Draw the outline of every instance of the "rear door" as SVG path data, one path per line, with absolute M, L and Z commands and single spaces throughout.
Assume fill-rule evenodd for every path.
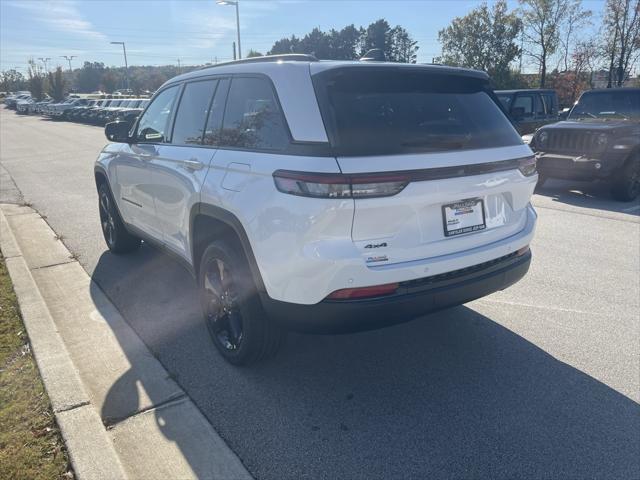
M 420 77 L 365 69 L 361 72 L 349 73 L 315 83 L 331 141 L 339 155 L 337 159 L 343 173 L 352 175 L 355 209 L 351 236 L 367 264 L 373 266 L 426 259 L 481 247 L 515 234 L 525 227 L 526 209 L 535 181 L 518 171 L 518 159 L 530 156 L 531 152 L 480 82 L 473 79 Z M 400 192 L 387 196 L 367 197 L 382 182 L 407 184 Z
M 221 127 L 227 79 L 210 79 L 186 82 L 175 117 L 171 142 L 160 146 L 157 155 L 150 162 L 153 178 L 157 218 L 163 232 L 163 241 L 167 247 L 185 259 L 190 260 L 191 252 L 189 234 L 190 211 L 193 205 L 199 201 L 201 187 L 208 172 L 210 163 L 216 152 L 216 146 L 211 132 L 218 132 Z

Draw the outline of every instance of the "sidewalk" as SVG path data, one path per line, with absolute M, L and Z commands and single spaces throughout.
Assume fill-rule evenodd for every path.
M 40 215 L 29 207 L 2 203 L 0 207 L 0 244 L 15 290 L 37 363 L 59 424 L 76 474 L 79 479 L 110 479 L 205 478 L 230 480 L 251 478 L 239 459 L 228 447 L 185 393 L 174 381 L 125 321 L 115 307 L 91 279 Z

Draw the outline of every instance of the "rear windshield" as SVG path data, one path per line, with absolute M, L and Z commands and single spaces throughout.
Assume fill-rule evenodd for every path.
M 412 70 L 361 68 L 347 68 L 327 71 L 314 76 L 314 83 L 322 114 L 332 144 L 338 155 L 371 155 L 476 149 L 517 145 L 522 143 L 521 138 L 486 89 L 486 83 L 480 79 Z

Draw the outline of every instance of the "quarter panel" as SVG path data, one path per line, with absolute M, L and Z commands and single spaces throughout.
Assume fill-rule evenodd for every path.
M 275 170 L 284 169 L 333 173 L 340 173 L 335 159 L 324 157 L 310 157 L 234 151 L 220 149 L 214 158 L 201 195 L 201 203 L 219 206 L 234 215 L 241 223 L 246 233 L 266 290 L 270 297 L 277 299 L 297 298 L 309 303 L 314 303 L 317 295 L 317 289 L 321 284 L 323 288 L 332 283 L 333 270 L 325 268 L 329 262 L 352 256 L 356 251 L 351 240 L 351 228 L 353 216 L 353 199 L 323 199 L 299 197 L 283 194 L 276 189 L 272 175 Z M 242 170 L 234 169 L 235 185 L 242 185 L 238 192 L 220 187 L 228 171 L 228 166 L 235 163 L 250 165 L 250 170 L 245 170 L 244 177 Z

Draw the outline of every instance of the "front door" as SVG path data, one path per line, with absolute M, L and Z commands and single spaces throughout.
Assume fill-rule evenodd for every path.
M 109 163 L 110 175 L 114 175 L 117 180 L 118 190 L 113 192 L 124 221 L 140 230 L 153 239 L 162 242 L 162 230 L 156 217 L 154 178 L 152 163 L 160 155 L 174 107 L 179 87 L 175 86 L 166 89 L 157 95 L 141 117 L 135 132 L 133 142 L 129 145 L 124 145 L 118 156 Z

